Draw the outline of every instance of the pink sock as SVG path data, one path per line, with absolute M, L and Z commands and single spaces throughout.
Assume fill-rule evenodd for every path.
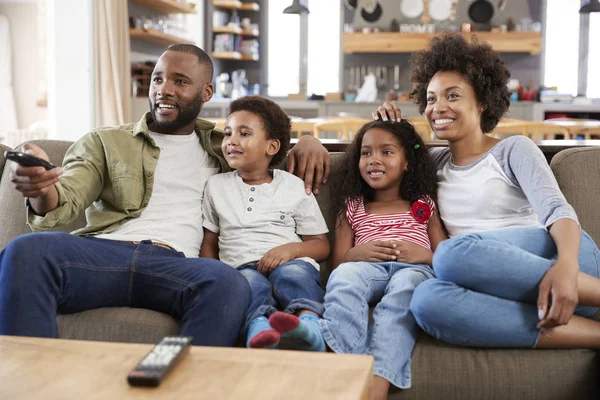
M 271 327 L 281 334 L 287 332 L 291 331 L 297 328 L 300 324 L 300 319 L 295 315 L 278 311 L 269 316 L 269 323 Z
M 271 329 L 269 330 L 265 330 L 260 332 L 251 338 L 248 344 L 250 348 L 266 348 L 271 347 L 271 348 L 275 346 L 279 343 L 280 339 L 280 333 L 275 330 Z

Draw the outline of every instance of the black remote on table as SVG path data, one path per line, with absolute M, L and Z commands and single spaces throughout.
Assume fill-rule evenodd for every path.
M 140 362 L 128 375 L 127 379 L 130 385 L 135 386 L 158 386 L 162 380 L 174 366 L 189 350 L 191 346 L 193 338 L 181 336 L 167 336 L 162 339 Z

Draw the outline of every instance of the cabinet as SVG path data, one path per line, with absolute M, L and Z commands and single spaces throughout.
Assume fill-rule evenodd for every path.
M 194 44 L 193 41 L 180 37 L 176 32 L 177 28 L 172 28 L 159 17 L 157 17 L 159 23 L 155 23 L 152 18 L 146 17 L 138 17 L 132 16 L 130 11 L 130 38 L 161 45 L 168 46 L 174 44 Z M 130 4 L 133 3 L 162 14 L 195 14 L 195 5 L 191 5 L 178 0 L 129 0 Z

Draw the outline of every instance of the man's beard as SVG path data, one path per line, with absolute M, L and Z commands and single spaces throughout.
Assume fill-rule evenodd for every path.
M 202 97 L 200 95 L 184 108 L 179 108 L 177 118 L 172 121 L 158 121 L 156 114 L 156 104 L 153 108 L 152 102 L 149 98 L 149 104 L 153 122 L 153 128 L 158 131 L 163 131 L 163 133 L 171 133 L 175 132 L 189 124 L 191 122 L 198 118 L 203 105 Z

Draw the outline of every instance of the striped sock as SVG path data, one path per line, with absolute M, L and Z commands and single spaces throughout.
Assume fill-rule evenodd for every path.
M 269 317 L 269 325 L 281 334 L 281 346 L 297 350 L 314 351 L 325 352 L 325 345 L 318 322 L 319 317 L 315 315 L 307 313 L 303 314 L 299 317 L 292 314 L 281 312 L 276 312 Z
M 280 333 L 277 331 L 272 329 L 266 317 L 262 316 L 253 319 L 250 324 L 248 330 L 247 342 L 246 344 L 248 348 L 265 348 L 274 349 L 278 348 L 280 337 Z

